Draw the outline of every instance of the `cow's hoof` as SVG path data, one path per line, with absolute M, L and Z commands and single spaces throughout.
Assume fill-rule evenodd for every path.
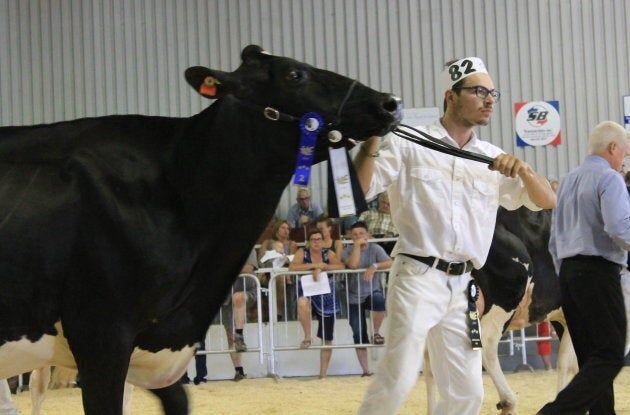
M 508 401 L 501 401 L 496 404 L 496 408 L 500 411 L 500 415 L 517 415 L 517 413 L 514 408 L 514 404 Z

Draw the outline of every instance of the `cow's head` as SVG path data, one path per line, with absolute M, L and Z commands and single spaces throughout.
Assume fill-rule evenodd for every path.
M 201 67 L 192 67 L 186 70 L 185 75 L 189 84 L 203 96 L 207 98 L 218 99 L 230 95 L 251 109 L 259 111 L 271 120 L 279 117 L 278 122 L 297 122 L 305 113 L 314 112 L 320 114 L 325 122 L 319 137 L 329 137 L 328 133 L 333 130 L 340 131 L 344 139 L 350 138 L 361 141 L 375 135 L 383 135 L 397 126 L 401 119 L 401 101 L 392 95 L 378 92 L 346 77 L 288 58 L 269 55 L 258 46 L 249 45 L 242 52 L 242 63 L 235 72 L 228 73 Z

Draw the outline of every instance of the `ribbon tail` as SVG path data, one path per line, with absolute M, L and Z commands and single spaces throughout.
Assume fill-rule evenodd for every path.
M 345 149 L 353 197 L 357 216 L 368 209 L 362 189 L 359 182 L 357 174 L 347 149 Z M 327 200 L 329 217 L 335 218 L 339 217 L 339 210 L 335 188 L 334 177 L 332 170 L 332 164 L 329 160 L 327 169 L 328 171 L 328 195 Z

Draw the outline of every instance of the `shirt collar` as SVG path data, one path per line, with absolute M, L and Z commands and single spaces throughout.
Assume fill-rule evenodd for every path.
M 431 135 L 437 136 L 441 137 L 442 140 L 446 141 L 450 144 L 459 148 L 459 146 L 455 140 L 451 137 L 439 119 L 435 123 L 429 126 L 428 130 Z M 471 147 L 475 147 L 479 140 L 473 128 L 472 135 L 470 139 L 463 148 Z
M 600 156 L 594 154 L 590 154 L 586 157 L 586 161 L 588 162 L 600 164 L 604 166 L 609 167 L 611 168 L 610 164 L 607 160 Z

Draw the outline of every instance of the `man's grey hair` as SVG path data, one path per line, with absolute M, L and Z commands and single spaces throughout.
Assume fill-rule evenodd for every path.
M 592 130 L 589 136 L 589 154 L 600 154 L 604 152 L 610 143 L 614 142 L 627 150 L 630 149 L 630 132 L 626 131 L 621 125 L 613 121 L 603 121 Z

